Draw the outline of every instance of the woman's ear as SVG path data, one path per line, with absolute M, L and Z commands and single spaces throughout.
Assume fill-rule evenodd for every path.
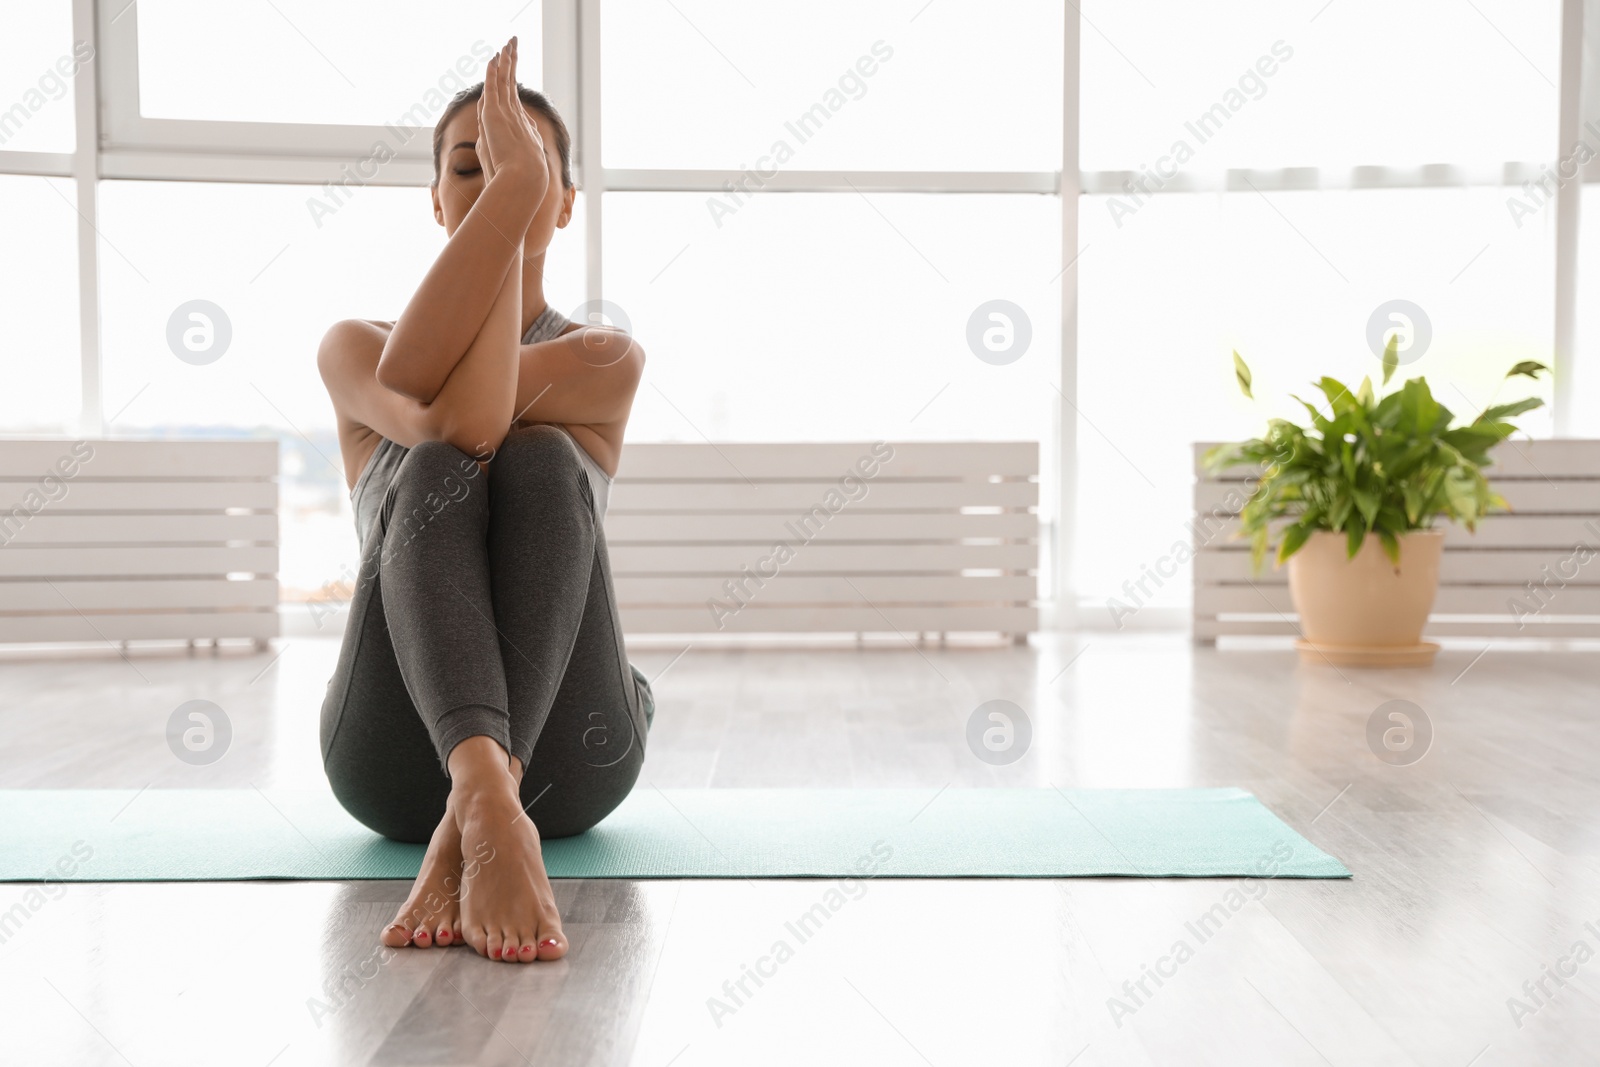
M 434 216 L 439 225 L 444 226 L 445 220 L 440 199 L 438 186 L 436 182 L 430 188 L 430 193 Z
M 566 228 L 571 218 L 575 200 L 576 186 L 565 188 L 564 193 L 562 209 L 556 222 L 557 228 Z

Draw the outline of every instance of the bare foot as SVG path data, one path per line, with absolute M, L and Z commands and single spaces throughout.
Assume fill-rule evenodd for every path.
M 568 947 L 543 862 L 538 832 L 522 807 L 514 778 L 507 767 L 502 749 L 500 753 L 498 767 L 470 775 L 458 774 L 454 753 L 451 762 L 453 785 L 449 809 L 455 814 L 463 845 L 470 854 L 489 857 L 465 873 L 461 908 L 462 936 L 478 953 L 491 959 L 527 963 L 564 957 Z M 488 739 L 471 738 L 457 746 L 457 753 L 470 743 Z
M 410 895 L 381 937 L 383 945 L 396 948 L 410 944 L 420 948 L 449 945 L 461 942 L 460 898 L 462 894 L 463 857 L 461 834 L 454 814 L 448 810 L 432 836 Z

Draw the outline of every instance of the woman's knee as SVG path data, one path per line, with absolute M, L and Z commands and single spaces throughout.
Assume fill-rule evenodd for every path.
M 393 770 L 367 760 L 349 760 L 336 750 L 325 763 L 325 770 L 333 793 L 346 812 L 370 830 L 386 838 L 405 843 L 427 844 L 445 813 L 450 783 L 440 773 L 438 782 L 415 778 L 404 780 L 394 776 Z
M 492 492 L 513 490 L 517 485 L 535 485 L 544 491 L 552 487 L 579 486 L 586 474 L 575 443 L 563 430 L 552 424 L 535 424 L 515 430 L 506 437 L 490 464 L 489 471 Z
M 642 770 L 644 748 L 635 741 L 622 759 L 604 766 L 589 764 L 585 773 L 558 783 L 544 795 L 544 810 L 540 812 L 529 802 L 526 807 L 542 839 L 575 836 L 585 832 L 601 822 L 620 806 L 635 786 Z M 528 801 L 530 778 L 524 777 L 524 801 Z
M 394 481 L 399 490 L 425 497 L 433 495 L 442 500 L 460 501 L 468 494 L 481 471 L 476 461 L 456 447 L 445 442 L 432 440 L 421 442 L 410 448 L 397 469 Z
M 481 523 L 487 512 L 487 496 L 481 470 L 473 459 L 453 446 L 439 441 L 424 441 L 410 449 L 398 468 L 384 503 L 384 541 L 393 541 L 392 533 L 400 532 L 405 540 L 447 516 L 448 523 Z

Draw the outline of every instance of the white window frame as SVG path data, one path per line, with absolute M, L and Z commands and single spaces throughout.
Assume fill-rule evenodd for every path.
M 79 69 L 75 86 L 76 149 L 71 153 L 0 151 L 0 173 L 69 178 L 76 185 L 82 392 L 79 433 L 104 434 L 106 427 L 102 390 L 97 218 L 100 179 L 261 182 L 316 184 L 341 179 L 340 169 L 384 137 L 384 127 L 156 119 L 140 115 L 136 4 L 129 0 L 72 0 L 73 40 L 91 43 L 96 58 Z M 1061 168 L 1054 171 L 780 171 L 764 188 L 777 192 L 1027 193 L 1061 196 L 1061 402 L 1052 417 L 1052 442 L 1045 442 L 1045 508 L 1054 513 L 1047 625 L 1070 626 L 1085 621 L 1070 585 L 1076 530 L 1076 418 L 1064 417 L 1077 403 L 1078 212 L 1070 208 L 1081 194 L 1121 194 L 1134 172 L 1080 170 L 1080 10 L 1068 3 L 1063 40 L 1063 130 Z M 586 298 L 602 298 L 603 195 L 608 192 L 665 191 L 716 193 L 735 173 L 717 170 L 604 168 L 598 157 L 601 140 L 601 0 L 543 0 L 543 88 L 564 115 L 575 116 L 575 170 L 585 196 Z M 1544 175 L 1547 165 L 1512 160 L 1495 167 L 1377 167 L 1186 171 L 1156 192 L 1388 189 L 1520 184 Z M 1554 434 L 1566 437 L 1571 419 L 1580 182 L 1560 184 L 1555 202 Z M 1600 117 L 1600 63 L 1584 70 L 1585 32 L 1600 57 L 1600 0 L 1562 0 L 1558 147 L 1575 145 L 1585 119 Z M 422 138 L 401 149 L 371 180 L 371 184 L 424 187 L 432 179 L 431 145 Z M 1583 182 L 1600 182 L 1599 158 L 1584 167 Z

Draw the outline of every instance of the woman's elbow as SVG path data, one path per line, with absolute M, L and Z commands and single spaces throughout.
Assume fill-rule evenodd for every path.
M 621 367 L 621 388 L 631 405 L 631 400 L 643 378 L 645 366 L 645 353 L 643 347 L 630 338 L 628 351 Z
M 509 423 L 496 423 L 480 418 L 469 417 L 465 418 L 442 418 L 436 428 L 437 438 L 451 445 L 467 455 L 480 460 L 487 460 L 497 453 L 510 429 Z
M 390 391 L 422 403 L 430 403 L 436 394 L 430 395 L 427 391 L 425 384 L 417 381 L 414 375 L 408 374 L 395 362 L 380 357 L 374 374 L 379 384 Z

